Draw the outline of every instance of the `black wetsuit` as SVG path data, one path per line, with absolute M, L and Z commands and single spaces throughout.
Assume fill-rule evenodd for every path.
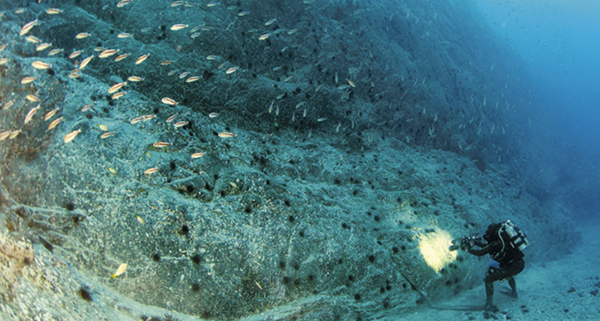
M 467 250 L 472 254 L 479 256 L 490 254 L 492 259 L 500 263 L 499 267 L 495 268 L 490 266 L 484 279 L 486 290 L 486 308 L 493 308 L 492 302 L 494 289 L 493 286 L 493 282 L 501 280 L 507 279 L 510 286 L 513 291 L 512 296 L 516 298 L 517 294 L 516 283 L 513 277 L 522 271 L 525 267 L 524 256 L 522 252 L 511 247 L 510 243 L 504 242 L 504 248 L 501 240 L 496 236 L 496 239 L 489 243 L 478 242 L 474 244 L 482 248 L 480 249 L 468 248 Z

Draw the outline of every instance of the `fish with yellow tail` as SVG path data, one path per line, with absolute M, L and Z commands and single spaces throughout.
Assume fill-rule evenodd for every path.
M 124 263 L 120 265 L 116 271 L 111 277 L 111 279 L 113 279 L 120 275 L 121 275 L 125 272 L 127 268 L 127 264 Z

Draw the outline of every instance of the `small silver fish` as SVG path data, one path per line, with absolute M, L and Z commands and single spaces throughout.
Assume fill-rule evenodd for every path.
M 103 134 L 99 137 L 102 139 L 105 139 L 115 134 L 113 133 L 115 132 L 107 132 Z
M 176 128 L 182 127 L 188 124 L 188 122 L 186 121 L 181 121 L 174 124 L 175 129 Z
M 130 76 L 129 78 L 128 76 L 128 81 L 135 82 L 140 82 L 144 80 L 144 78 L 136 76 Z
M 237 136 L 238 135 L 228 132 L 222 132 L 218 134 L 219 137 L 224 138 L 229 138 Z
M 102 58 L 106 58 L 111 56 L 119 52 L 121 50 L 117 49 L 106 49 L 100 53 L 98 57 L 102 59 Z
M 39 70 L 43 70 L 51 68 L 51 65 L 41 61 L 36 61 L 32 62 L 32 67 Z
M 50 15 L 59 14 L 63 12 L 63 10 L 55 8 L 48 8 L 46 11 L 46 13 Z
M 85 68 L 94 57 L 93 55 L 91 56 L 86 58 L 80 63 L 79 68 L 80 70 Z
M 168 97 L 164 97 L 166 98 L 162 98 L 162 100 L 161 100 L 164 104 L 171 105 L 173 106 L 179 104 L 176 101 Z
M 146 60 L 149 56 L 151 54 L 146 54 L 141 56 L 136 59 L 135 64 L 139 64 Z
M 30 121 L 37 110 L 39 110 L 40 106 L 38 103 L 38 106 L 34 108 L 31 109 L 27 114 L 24 120 L 24 124 L 26 124 Z
M 58 112 L 59 108 L 58 107 L 46 113 L 46 115 L 44 117 L 44 121 L 46 121 L 50 119 Z
M 59 117 L 61 118 L 58 118 L 51 122 L 48 127 L 47 131 L 48 131 L 54 128 L 62 121 L 63 117 Z
M 84 50 L 79 50 L 72 52 L 69 56 L 70 59 L 73 59 L 80 55 L 83 51 Z
M 50 43 L 43 43 L 41 44 L 36 47 L 36 51 L 42 51 L 52 46 L 52 44 Z
M 121 61 L 122 60 L 130 56 L 130 54 L 124 54 L 120 55 L 115 58 L 115 62 Z
M 120 1 L 118 4 L 117 2 L 117 7 L 119 8 L 123 7 L 128 4 L 132 2 L 132 0 L 124 0 Z
M 122 88 L 123 86 L 127 85 L 127 82 L 121 82 L 123 83 L 118 83 L 114 85 L 109 88 L 108 93 L 111 94 L 116 92 Z
M 178 115 L 177 113 L 167 118 L 166 122 L 169 123 L 173 121 L 177 116 Z
M 48 56 L 53 56 L 63 51 L 63 49 L 55 49 L 51 50 L 48 54 Z
M 37 24 L 38 20 L 36 18 L 35 20 L 28 23 L 23 26 L 20 32 L 20 36 L 22 36 L 26 34 Z
M 64 136 L 64 142 L 67 143 L 71 142 L 81 131 L 81 129 L 80 129 L 73 131 Z
M 92 35 L 91 34 L 86 32 L 81 32 L 83 33 L 80 33 L 76 35 L 76 39 L 83 39 L 88 37 Z
M 187 24 L 176 24 L 172 26 L 171 26 L 170 30 L 176 31 L 179 30 L 189 27 L 188 26 Z

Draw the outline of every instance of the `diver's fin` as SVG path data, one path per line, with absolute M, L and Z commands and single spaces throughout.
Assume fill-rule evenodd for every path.
M 518 297 L 518 295 L 513 294 L 513 293 L 512 289 L 502 289 L 498 292 L 509 297 L 514 298 L 512 299 L 517 299 Z

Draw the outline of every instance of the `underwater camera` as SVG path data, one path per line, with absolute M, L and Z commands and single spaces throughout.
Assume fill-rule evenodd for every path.
M 454 251 L 459 249 L 465 250 L 465 249 L 473 247 L 475 244 L 475 242 L 481 240 L 481 236 L 477 234 L 471 234 L 471 235 L 452 240 L 451 244 L 452 244 L 449 248 L 450 251 Z

